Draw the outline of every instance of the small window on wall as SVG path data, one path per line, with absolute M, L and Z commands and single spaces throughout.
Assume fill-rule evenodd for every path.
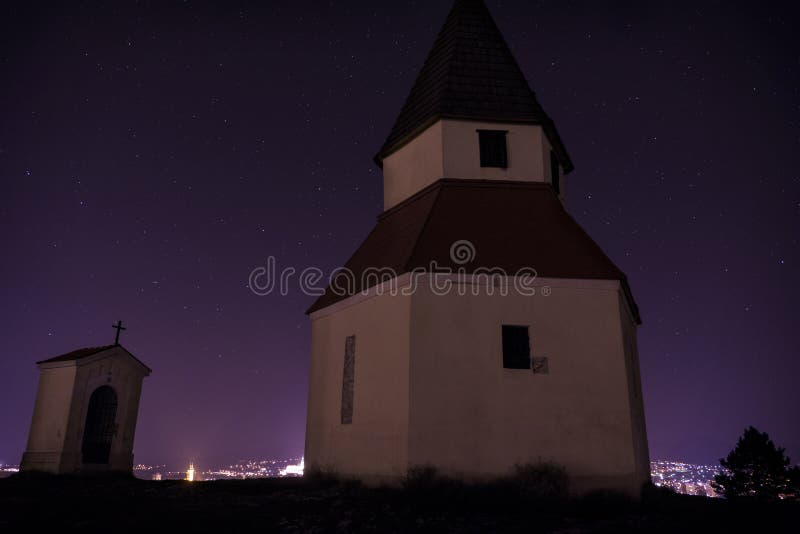
M 528 326 L 502 325 L 503 367 L 511 369 L 531 369 L 529 333 Z
M 507 168 L 508 160 L 507 156 L 506 135 L 506 130 L 478 130 L 479 137 L 480 163 L 481 167 L 492 167 Z
M 341 412 L 341 424 L 351 424 L 353 416 L 354 390 L 355 354 L 355 335 L 346 337 L 345 343 L 343 373 L 342 389 Z
M 558 159 L 554 151 L 550 151 L 550 164 L 551 182 L 554 190 L 557 195 L 561 194 L 560 193 L 560 173 L 559 171 L 560 167 Z

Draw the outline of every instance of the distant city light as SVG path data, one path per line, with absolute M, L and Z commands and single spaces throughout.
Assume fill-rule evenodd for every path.
M 134 472 L 139 478 L 157 480 L 196 480 L 242 479 L 304 476 L 304 457 L 246 460 L 229 466 L 197 471 L 191 463 L 188 471 L 170 471 L 165 465 L 149 466 L 140 464 L 135 466 Z M 698 465 L 679 461 L 657 460 L 651 462 L 651 480 L 657 486 L 669 488 L 678 493 L 710 497 L 719 497 L 711 485 L 713 478 L 722 468 L 718 465 Z M 0 476 L 3 476 L 3 469 L 13 467 L 0 465 Z
M 10 476 L 20 471 L 17 465 L 6 464 L 0 463 L 0 479 L 5 477 Z
M 269 478 L 287 476 L 303 476 L 304 460 L 301 456 L 288 458 L 260 459 L 243 460 L 235 464 L 222 467 L 216 467 L 203 470 L 198 469 L 193 463 L 189 466 L 194 468 L 194 481 L 207 481 L 225 479 Z M 154 465 L 136 464 L 134 468 L 134 475 L 141 479 L 150 480 L 188 480 L 188 469 L 170 469 L 166 464 Z
M 722 468 L 717 465 L 699 465 L 676 461 L 659 460 L 651 462 L 651 478 L 654 485 L 669 488 L 678 493 L 710 497 L 719 497 L 711 485 L 714 477 Z
M 279 471 L 280 476 L 303 476 L 304 472 L 304 456 L 298 465 L 288 465 L 283 469 Z

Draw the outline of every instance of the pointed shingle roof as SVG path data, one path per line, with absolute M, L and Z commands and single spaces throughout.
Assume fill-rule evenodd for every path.
M 443 118 L 538 124 L 543 127 L 566 172 L 573 170 L 573 165 L 552 121 L 541 107 L 487 8 L 482 0 L 456 0 L 385 143 L 374 159 L 382 166 L 382 160 L 437 120 Z

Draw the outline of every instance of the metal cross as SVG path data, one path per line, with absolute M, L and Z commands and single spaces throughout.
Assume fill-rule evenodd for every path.
M 122 322 L 120 319 L 116 325 L 112 325 L 112 328 L 114 328 L 117 330 L 115 340 L 115 345 L 119 345 L 119 341 L 120 331 L 122 330 L 126 330 L 126 328 L 122 326 Z

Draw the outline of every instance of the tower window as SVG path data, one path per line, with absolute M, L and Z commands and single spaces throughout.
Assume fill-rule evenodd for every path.
M 508 159 L 507 154 L 506 135 L 507 131 L 503 130 L 478 130 L 479 137 L 480 159 L 481 167 L 492 167 L 507 168 Z
M 355 335 L 346 337 L 345 344 L 342 388 L 341 415 L 341 424 L 351 424 L 353 416 L 354 390 L 355 352 Z
M 560 194 L 560 173 L 559 171 L 560 167 L 558 159 L 554 151 L 550 151 L 550 166 L 551 182 L 554 190 L 557 195 Z
M 531 369 L 529 333 L 527 326 L 502 325 L 503 367 L 511 369 Z

